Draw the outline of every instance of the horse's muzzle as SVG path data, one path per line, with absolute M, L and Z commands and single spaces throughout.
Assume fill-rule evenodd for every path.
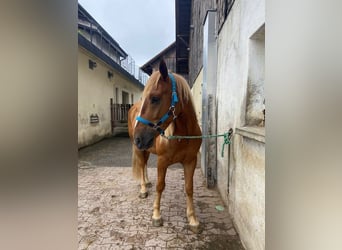
M 144 129 L 139 133 L 135 133 L 134 136 L 134 143 L 139 150 L 146 150 L 152 147 L 154 142 L 154 139 L 156 135 L 156 131 L 151 129 Z

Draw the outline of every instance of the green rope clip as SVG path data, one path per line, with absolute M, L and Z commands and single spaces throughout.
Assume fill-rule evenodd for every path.
M 233 130 L 234 129 L 230 128 L 229 131 L 222 134 L 212 135 L 193 136 L 176 136 L 178 135 L 164 136 L 164 137 L 169 140 L 178 139 L 202 139 L 211 138 L 224 137 L 224 139 L 221 152 L 221 156 L 223 159 L 224 155 L 224 149 L 225 145 L 227 145 L 231 144 L 231 140 L 230 140 L 232 136 Z

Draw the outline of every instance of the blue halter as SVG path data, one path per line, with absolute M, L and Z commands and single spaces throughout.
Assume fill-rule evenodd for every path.
M 168 74 L 171 80 L 172 88 L 171 106 L 170 107 L 167 113 L 164 115 L 162 117 L 157 123 L 154 123 L 145 119 L 140 116 L 139 115 L 136 119 L 137 121 L 149 126 L 156 130 L 163 136 L 165 131 L 159 126 L 162 124 L 169 118 L 171 114 L 173 115 L 173 119 L 176 119 L 175 110 L 175 106 L 178 101 L 177 91 L 175 77 L 170 73 Z

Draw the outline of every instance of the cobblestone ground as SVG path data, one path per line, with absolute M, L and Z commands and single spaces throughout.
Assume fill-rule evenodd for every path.
M 131 168 L 118 166 L 117 163 L 121 163 L 123 159 L 113 160 L 109 153 L 113 149 L 115 157 L 130 159 L 127 155 L 131 146 L 128 138 L 113 138 L 79 151 L 78 218 L 78 231 L 79 249 L 233 249 L 244 249 L 234 228 L 225 206 L 223 212 L 216 209 L 217 205 L 224 205 L 217 191 L 206 189 L 200 167 L 196 169 L 194 177 L 194 203 L 196 212 L 201 225 L 201 233 L 195 234 L 188 229 L 186 215 L 186 195 L 184 189 L 184 182 L 183 169 L 178 165 L 169 166 L 166 178 L 166 186 L 162 196 L 161 205 L 161 212 L 164 222 L 163 227 L 153 227 L 151 222 L 156 175 L 156 167 L 148 167 L 150 181 L 152 182 L 152 188 L 149 188 L 149 196 L 145 199 L 138 198 L 139 190 L 139 183 L 133 179 Z M 115 153 L 118 146 L 126 155 Z M 109 158 L 105 167 L 105 161 L 96 158 Z M 152 157 L 151 162 L 156 160 Z M 126 147 L 125 151 L 122 147 Z

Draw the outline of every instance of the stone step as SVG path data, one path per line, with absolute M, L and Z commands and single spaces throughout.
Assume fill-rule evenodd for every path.
M 119 135 L 127 135 L 128 137 L 128 127 L 114 127 L 113 132 L 113 136 L 121 134 Z
M 128 123 L 126 122 L 115 122 L 114 124 L 114 128 L 117 127 L 128 127 Z

